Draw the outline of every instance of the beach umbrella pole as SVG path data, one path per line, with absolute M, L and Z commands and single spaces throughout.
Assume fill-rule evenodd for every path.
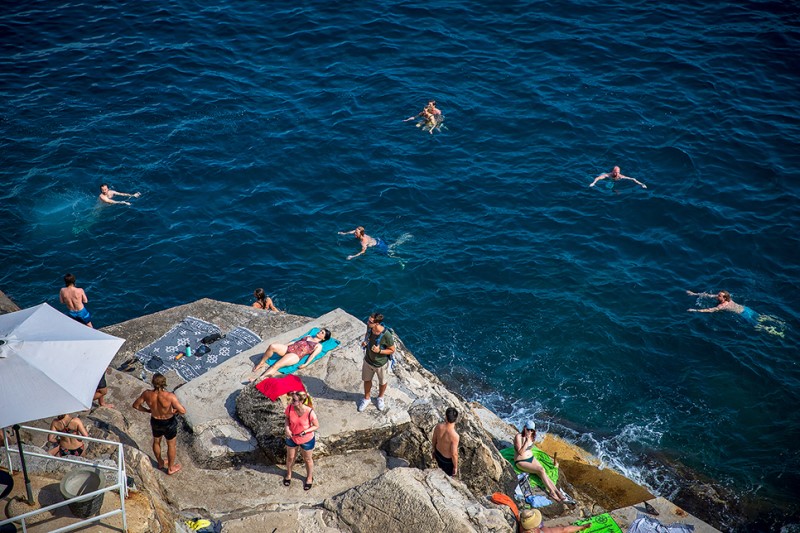
M 26 464 L 23 451 L 23 446 L 21 441 L 19 432 L 20 428 L 20 424 L 15 424 L 13 427 L 17 440 L 20 459 L 26 490 L 28 502 L 29 505 L 33 505 L 33 499 L 31 483 L 27 471 Z

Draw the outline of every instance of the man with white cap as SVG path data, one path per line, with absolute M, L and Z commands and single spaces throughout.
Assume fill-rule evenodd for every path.
M 542 527 L 542 513 L 537 509 L 525 509 L 520 512 L 520 533 L 573 533 L 584 530 L 590 527 L 590 524 L 585 524 L 581 526 L 564 526 Z

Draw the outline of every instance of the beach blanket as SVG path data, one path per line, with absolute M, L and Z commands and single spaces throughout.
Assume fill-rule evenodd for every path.
M 557 485 L 558 477 L 558 469 L 554 464 L 552 459 L 548 454 L 534 445 L 532 449 L 533 455 L 542 465 L 546 473 L 553 483 Z M 511 464 L 517 474 L 525 472 L 517 467 L 514 463 L 515 449 L 512 447 L 501 449 L 500 452 L 501 456 Z M 531 486 L 537 486 L 546 491 L 546 486 L 539 476 L 531 473 L 529 476 Z
M 675 523 L 668 525 L 664 525 L 657 519 L 639 514 L 634 522 L 630 526 L 628 532 L 631 533 L 691 533 L 695 529 L 693 525 L 681 523 Z M 592 531 L 590 529 L 585 531 Z
M 608 513 L 603 514 L 584 519 L 578 520 L 575 525 L 581 525 L 590 524 L 589 528 L 581 531 L 584 533 L 622 533 L 620 528 Z
M 138 351 L 135 356 L 141 361 L 148 372 L 164 374 L 173 368 L 183 380 L 190 381 L 221 363 L 253 347 L 263 340 L 249 329 L 240 326 L 235 328 L 218 340 L 208 345 L 201 344 L 201 340 L 208 335 L 222 332 L 218 326 L 191 316 L 183 319 L 160 338 L 146 347 Z M 191 347 L 192 356 L 175 359 L 178 354 L 184 352 L 187 344 Z
M 256 385 L 256 389 L 258 390 L 272 401 L 276 401 L 279 396 L 292 392 L 299 391 L 305 391 L 306 389 L 299 377 L 292 375 L 288 375 L 278 378 L 274 377 L 265 379 Z
M 308 364 L 311 364 L 319 360 L 329 352 L 339 346 L 340 341 L 332 337 L 322 343 L 322 351 L 314 357 L 314 359 Z M 308 356 L 304 356 L 297 364 L 280 368 L 279 372 L 283 374 L 292 374 L 303 364 L 307 362 Z M 305 334 L 292 340 L 289 344 L 308 336 L 312 336 L 316 335 L 320 328 L 313 328 Z M 273 364 L 279 360 L 281 356 L 274 353 L 265 364 L 268 366 Z

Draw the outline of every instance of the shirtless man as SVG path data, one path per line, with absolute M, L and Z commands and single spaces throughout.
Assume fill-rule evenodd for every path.
M 433 457 L 439 467 L 447 474 L 452 477 L 458 477 L 458 446 L 460 438 L 455 429 L 455 424 L 458 418 L 459 413 L 454 407 L 448 407 L 445 413 L 446 422 L 439 423 L 434 428 L 431 441 L 432 441 Z
M 347 257 L 347 261 L 364 254 L 369 247 L 376 247 L 381 253 L 388 254 L 389 252 L 389 246 L 380 238 L 374 238 L 366 234 L 364 227 L 360 226 L 355 229 L 347 232 L 338 232 L 339 235 L 344 235 L 353 234 L 359 241 L 362 247 L 361 251 L 356 254 L 350 255 Z
M 686 310 L 690 312 L 701 312 L 708 313 L 720 311 L 729 311 L 743 316 L 749 320 L 756 320 L 759 314 L 747 307 L 733 301 L 729 292 L 724 290 L 720 291 L 716 294 L 704 293 L 706 292 L 697 293 L 687 290 L 687 295 L 709 298 L 716 298 L 719 304 L 715 307 L 698 309 L 692 308 Z
M 417 123 L 417 127 L 420 127 L 426 130 L 432 135 L 435 128 L 436 129 L 443 120 L 442 112 L 436 106 L 435 100 L 430 100 L 420 113 L 414 116 L 404 119 L 404 122 L 414 120 L 418 118 L 423 119 Z
M 75 286 L 76 281 L 76 277 L 68 272 L 64 277 L 65 287 L 60 290 L 59 299 L 62 304 L 66 305 L 69 311 L 68 313 L 71 318 L 89 327 L 93 327 L 90 314 L 84 306 L 88 301 L 84 290 Z
M 641 186 L 641 187 L 647 189 L 646 185 L 639 181 L 631 177 L 626 176 L 621 174 L 619 166 L 614 166 L 610 173 L 604 173 L 596 177 L 589 187 L 594 187 L 598 181 L 608 178 L 615 182 L 622 180 L 630 180 Z
M 99 198 L 102 202 L 110 204 L 122 204 L 130 206 L 131 204 L 126 201 L 118 201 L 112 199 L 116 195 L 127 197 L 132 197 L 137 198 L 142 195 L 138 192 L 131 194 L 117 191 L 109 189 L 108 185 L 104 183 L 100 187 L 101 194 L 100 192 Z
M 174 393 L 166 391 L 167 382 L 165 376 L 157 372 L 152 379 L 153 390 L 146 390 L 139 396 L 133 404 L 134 409 L 151 414 L 150 422 L 153 438 L 152 447 L 160 470 L 165 468 L 165 463 L 161 456 L 161 438 L 165 437 L 167 441 L 167 474 L 171 475 L 176 473 L 181 469 L 181 465 L 176 462 L 176 446 L 178 423 L 175 414 L 185 414 L 186 410 L 181 404 Z

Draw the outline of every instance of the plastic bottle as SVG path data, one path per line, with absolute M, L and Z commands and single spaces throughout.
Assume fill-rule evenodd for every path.
M 191 349 L 189 344 L 186 344 L 185 349 L 185 353 L 186 357 L 191 357 Z

